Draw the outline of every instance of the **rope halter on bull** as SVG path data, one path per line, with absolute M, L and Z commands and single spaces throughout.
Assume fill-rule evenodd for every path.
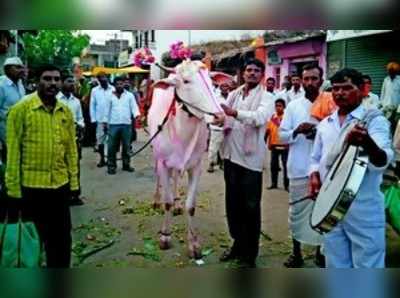
M 182 103 L 182 105 L 189 107 L 198 111 L 204 114 L 216 117 L 216 114 L 212 112 L 206 111 L 186 101 L 180 97 L 179 96 L 175 89 L 174 96 L 174 102 Z M 157 63 L 155 63 L 156 66 L 168 73 L 175 73 L 175 70 L 172 68 L 166 67 Z M 200 73 L 200 75 L 205 85 L 207 85 L 204 77 L 202 73 Z M 197 117 L 191 113 L 188 109 L 184 109 L 185 111 L 191 115 Z M 211 94 L 209 95 L 213 96 L 212 92 L 213 91 L 207 88 L 207 91 Z

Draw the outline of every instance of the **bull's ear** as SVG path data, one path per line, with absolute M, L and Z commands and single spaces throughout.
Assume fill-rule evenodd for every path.
M 153 88 L 159 88 L 164 89 L 164 90 L 176 85 L 176 80 L 173 78 L 166 78 L 161 80 L 160 80 L 156 82 L 153 84 Z

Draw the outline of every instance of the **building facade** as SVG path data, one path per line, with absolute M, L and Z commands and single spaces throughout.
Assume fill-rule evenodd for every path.
M 271 77 L 275 79 L 278 87 L 280 87 L 283 81 L 285 76 L 290 75 L 294 73 L 301 74 L 302 68 L 305 64 L 312 63 L 317 63 L 321 66 L 325 73 L 327 63 L 326 59 L 327 55 L 326 36 L 325 32 L 314 34 L 268 42 L 265 45 L 267 58 L 266 59 L 266 70 L 265 74 L 266 78 Z
M 118 62 L 120 53 L 129 48 L 129 41 L 124 39 L 113 39 L 105 42 L 105 44 L 91 44 L 88 52 L 85 57 L 81 58 L 81 67 L 85 70 L 91 70 L 95 66 L 114 67 L 118 67 L 119 61 Z

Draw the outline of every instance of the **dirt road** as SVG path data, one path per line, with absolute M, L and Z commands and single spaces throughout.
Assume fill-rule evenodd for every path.
M 159 251 L 157 243 L 158 235 L 163 215 L 151 208 L 155 184 L 151 152 L 148 148 L 133 159 L 132 164 L 137 170 L 133 173 L 122 172 L 120 167 L 115 176 L 107 176 L 105 168 L 99 170 L 96 166 L 96 155 L 91 148 L 85 148 L 83 153 L 82 168 L 82 194 L 87 198 L 84 206 L 73 208 L 74 239 L 74 267 L 115 267 L 168 268 L 200 266 L 187 258 L 186 235 L 186 215 L 174 216 L 173 241 L 173 248 L 167 251 Z M 211 174 L 206 172 L 206 162 L 203 163 L 204 169 L 200 184 L 197 213 L 197 222 L 202 241 L 205 267 L 218 268 L 232 267 L 234 265 L 219 263 L 218 258 L 224 249 L 230 245 L 229 236 L 227 232 L 224 203 L 224 184 L 222 171 L 218 170 Z M 288 193 L 282 189 L 267 192 L 266 187 L 269 183 L 268 172 L 264 173 L 264 188 L 262 206 L 262 237 L 258 267 L 279 268 L 290 252 L 290 243 L 287 220 Z M 400 267 L 400 239 L 392 230 L 388 228 L 388 266 Z M 313 267 L 313 249 L 305 248 L 306 267 Z M 148 137 L 140 132 L 138 146 Z M 185 178 L 182 183 L 182 191 L 186 182 Z

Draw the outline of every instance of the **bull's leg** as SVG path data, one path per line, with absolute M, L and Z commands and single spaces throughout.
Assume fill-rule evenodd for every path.
M 152 205 L 153 209 L 160 209 L 161 207 L 161 187 L 160 178 L 158 174 L 156 174 L 156 187 L 155 192 L 153 198 L 153 203 Z
M 172 173 L 171 169 L 166 168 L 163 164 L 159 163 L 158 167 L 158 171 L 160 182 L 162 189 L 162 200 L 164 204 L 165 213 L 164 218 L 160 232 L 160 237 L 159 241 L 160 249 L 169 249 L 171 246 L 171 220 L 172 216 L 173 196 L 170 182 L 170 178 Z
M 194 219 L 196 203 L 197 190 L 200 177 L 201 173 L 201 162 L 199 162 L 197 166 L 189 170 L 188 171 L 188 193 L 186 203 L 186 210 L 188 217 L 188 241 L 189 257 L 196 259 L 202 258 L 201 247 L 197 230 L 196 225 Z
M 173 170 L 172 181 L 173 179 L 173 186 L 174 202 L 174 206 L 173 215 L 175 216 L 183 214 L 183 208 L 179 195 L 178 191 L 179 181 L 179 171 L 177 170 Z

